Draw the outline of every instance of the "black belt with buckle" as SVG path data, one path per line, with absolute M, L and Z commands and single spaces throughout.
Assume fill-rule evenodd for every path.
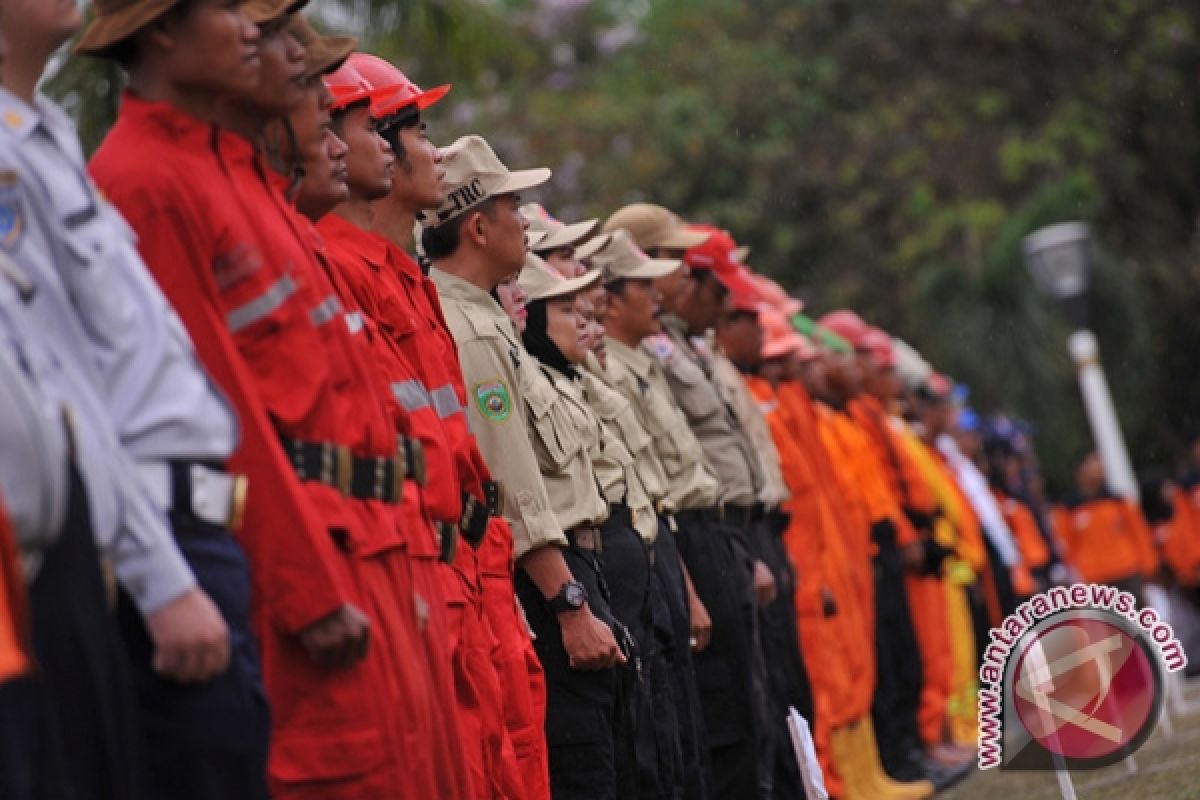
M 404 479 L 411 476 L 420 483 L 425 479 L 424 454 L 419 442 L 403 437 L 399 439 L 396 456 L 390 457 L 362 457 L 353 455 L 346 446 L 328 442 L 312 442 L 284 437 L 282 445 L 300 480 L 318 481 L 336 489 L 344 495 L 363 500 L 375 500 L 397 505 L 402 500 Z

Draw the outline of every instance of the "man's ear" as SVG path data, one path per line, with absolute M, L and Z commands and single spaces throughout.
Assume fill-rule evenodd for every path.
M 477 209 L 471 209 L 466 212 L 460 228 L 460 241 L 469 242 L 475 247 L 481 249 L 487 246 L 489 230 L 486 215 Z

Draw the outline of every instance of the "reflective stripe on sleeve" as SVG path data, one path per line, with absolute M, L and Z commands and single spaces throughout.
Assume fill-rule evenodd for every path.
M 430 406 L 430 398 L 424 387 L 419 381 L 414 379 L 393 383 L 391 387 L 394 396 L 406 411 L 413 412 Z
M 236 333 L 259 321 L 280 307 L 297 289 L 297 284 L 289 275 L 283 275 L 261 295 L 228 312 L 226 316 L 227 325 L 231 332 Z
M 432 391 L 430 395 L 434 409 L 440 419 L 446 419 L 454 414 L 463 412 L 464 410 L 452 385 L 447 384 Z
M 330 295 L 317 306 L 310 310 L 309 315 L 310 320 L 314 327 L 320 327 L 331 321 L 341 309 L 341 304 L 339 298 L 334 295 Z

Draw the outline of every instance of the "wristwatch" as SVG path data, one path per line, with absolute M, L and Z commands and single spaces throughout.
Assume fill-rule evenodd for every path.
M 586 588 L 580 583 L 576 581 L 569 581 L 564 584 L 556 595 L 548 600 L 551 609 L 556 613 L 560 613 L 579 610 L 587 602 L 588 596 Z

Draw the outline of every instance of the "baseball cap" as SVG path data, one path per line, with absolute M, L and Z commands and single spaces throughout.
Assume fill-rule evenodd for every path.
M 563 278 L 559 273 L 552 269 L 537 254 L 529 253 L 518 278 L 518 284 L 526 294 L 529 302 L 568 296 L 596 285 L 602 278 L 599 270 L 593 269 L 583 275 L 571 279 Z
M 858 347 L 868 352 L 875 366 L 880 369 L 891 369 L 896 367 L 897 361 L 895 350 L 890 335 L 878 328 L 870 327 L 863 336 Z
M 738 245 L 733 251 L 732 256 L 735 261 L 742 264 L 745 264 L 751 252 L 750 246 L 746 245 Z
M 610 242 L 590 259 L 590 265 L 601 272 L 606 283 L 621 279 L 656 279 L 673 273 L 682 266 L 682 261 L 675 259 L 653 259 L 646 255 L 634 242 L 626 230 L 617 230 L 610 235 Z
M 592 236 L 600 224 L 600 219 L 592 219 L 570 224 L 566 224 L 555 218 L 540 203 L 528 203 L 520 207 L 520 212 L 529 224 L 529 230 L 543 231 L 547 234 L 538 247 L 538 252 L 547 252 L 564 247 L 574 247 Z
M 444 185 L 447 191 L 444 201 L 436 211 L 423 211 L 420 216 L 423 227 L 439 227 L 491 197 L 523 191 L 544 184 L 552 175 L 551 169 L 543 168 L 511 171 L 499 160 L 486 140 L 477 135 L 466 135 L 442 150 L 442 166 L 445 170 Z
M 845 309 L 840 309 L 835 311 L 827 313 L 818 320 L 819 325 L 835 333 L 847 341 L 856 349 L 863 349 L 863 338 L 870 328 L 855 312 Z
M 768 303 L 785 315 L 789 315 L 801 312 L 805 304 L 800 300 L 789 295 L 781 285 L 772 279 L 762 274 L 751 272 L 750 279 L 754 284 L 764 302 Z
M 449 83 L 424 90 L 408 78 L 402 71 L 386 60 L 372 54 L 357 52 L 351 55 L 349 61 L 372 85 L 379 88 L 383 93 L 372 105 L 372 115 L 378 118 L 388 116 L 413 105 L 418 111 L 422 111 L 440 101 L 453 88 Z
M 242 9 L 249 19 L 256 24 L 260 24 L 274 20 L 299 10 L 307 4 L 309 0 L 248 0 L 242 5 Z
M 321 35 L 312 26 L 304 16 L 297 14 L 289 22 L 288 31 L 305 47 L 305 75 L 309 78 L 335 71 L 343 64 L 356 45 L 357 39 L 349 36 Z
M 602 232 L 587 239 L 575 246 L 575 256 L 581 261 L 588 262 L 604 249 L 606 248 L 611 241 L 613 233 Z
M 93 16 L 74 48 L 76 53 L 102 56 L 114 45 L 126 40 L 159 18 L 183 0 L 96 0 L 92 4 Z
M 729 291 L 729 306 L 731 311 L 758 314 L 764 303 L 754 284 L 751 280 L 749 271 L 743 267 L 735 265 L 735 269 L 729 271 L 720 278 Z
M 777 358 L 794 352 L 801 358 L 807 360 L 816 354 L 808 340 L 793 329 L 786 316 L 779 311 L 764 304 L 759 310 L 758 321 L 763 331 L 763 344 L 760 354 L 763 359 Z
M 736 280 L 737 271 L 745 269 L 732 259 L 732 252 L 737 246 L 728 233 L 714 227 L 705 225 L 690 225 L 689 229 L 706 237 L 700 244 L 689 248 L 684 253 L 683 260 L 692 270 L 710 270 L 726 288 L 732 290 L 731 282 Z
M 690 230 L 677 215 L 662 206 L 645 203 L 634 203 L 617 210 L 604 222 L 603 231 L 610 232 L 620 229 L 627 230 L 636 244 L 644 250 L 655 248 L 685 249 L 701 245 L 707 237 L 701 232 Z

